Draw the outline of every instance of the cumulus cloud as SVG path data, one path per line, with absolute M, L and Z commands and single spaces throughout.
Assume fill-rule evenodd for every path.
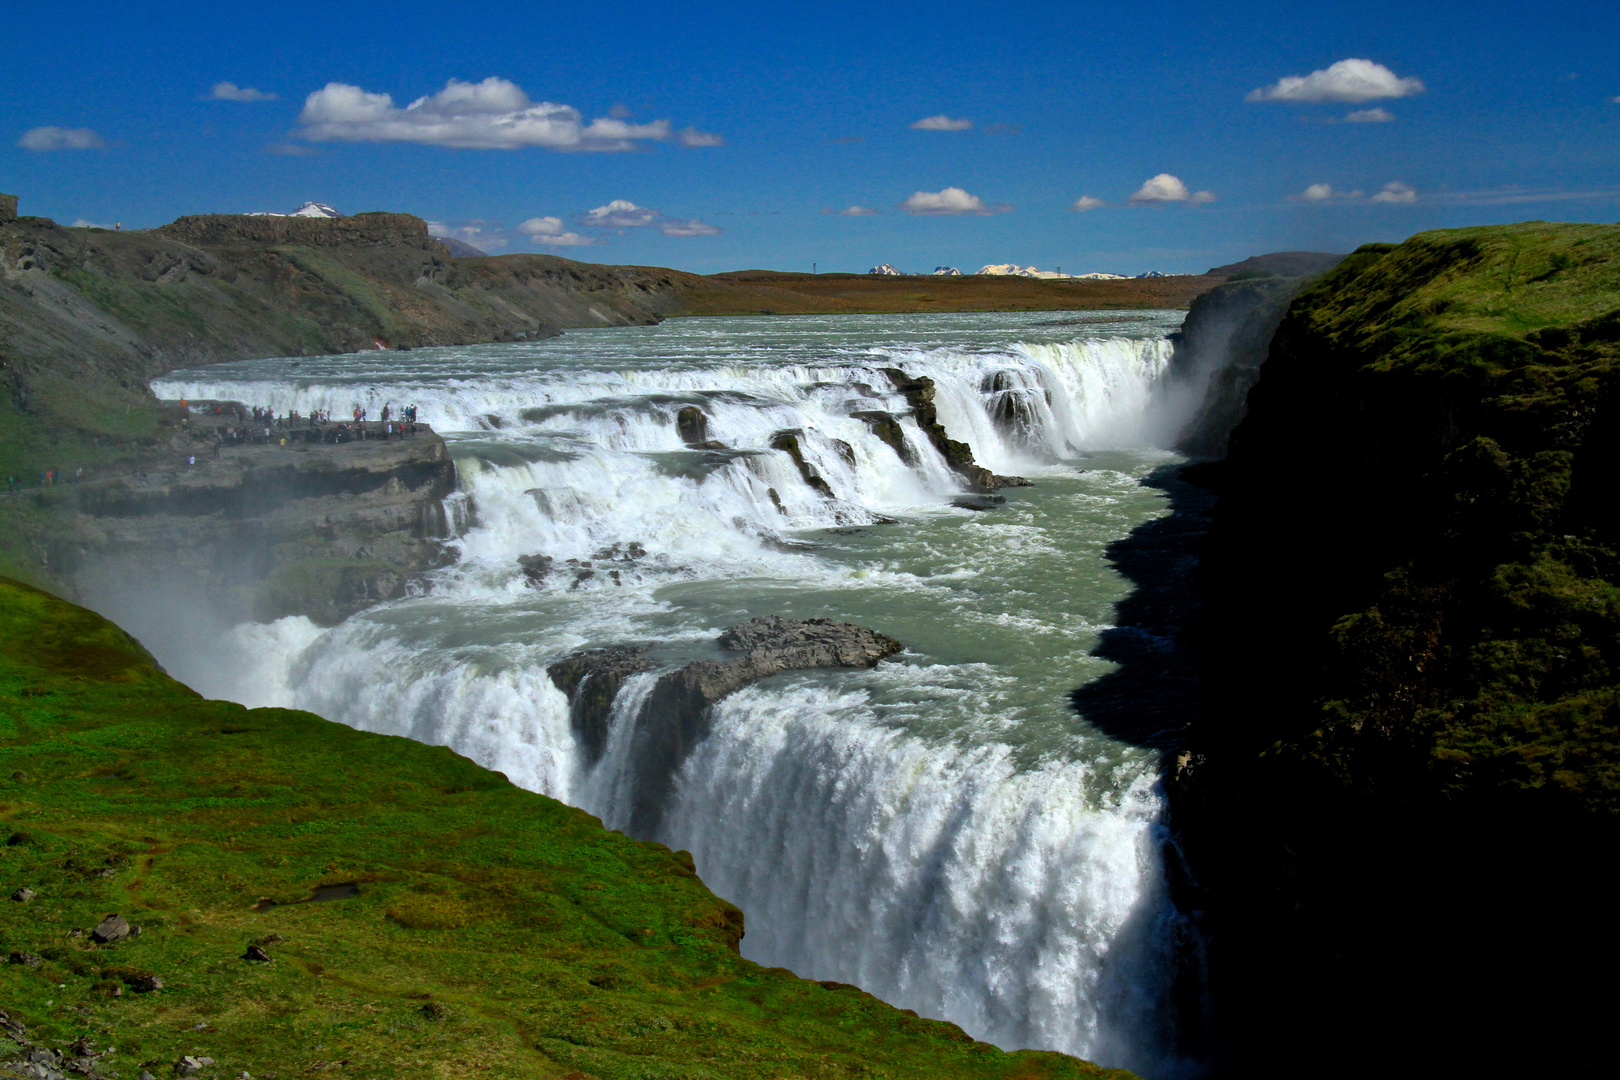
M 1088 195 L 1084 195 L 1079 198 L 1071 205 L 1071 209 L 1077 212 L 1084 212 L 1103 207 L 1105 204 L 1103 200 Z
M 712 236 L 721 234 L 723 229 L 696 219 L 689 220 L 671 217 L 655 209 L 638 205 L 628 200 L 614 199 L 604 205 L 582 213 L 579 218 L 580 225 L 589 227 L 607 229 L 623 229 L 656 226 L 662 235 L 674 237 Z M 535 219 L 545 221 L 556 219 Z
M 278 95 L 261 91 L 250 87 L 240 87 L 230 81 L 222 81 L 213 85 L 208 97 L 214 100 L 223 100 L 241 102 L 256 102 L 277 100 Z
M 1425 92 L 1422 81 L 1414 77 L 1402 78 L 1383 65 L 1364 59 L 1345 59 L 1305 76 L 1285 76 L 1273 85 L 1253 90 L 1246 97 L 1247 101 L 1326 102 L 1360 103 L 1374 100 L 1405 97 Z
M 714 133 L 704 132 L 691 127 L 687 127 L 675 133 L 676 140 L 684 147 L 692 148 L 705 147 L 714 147 L 724 145 L 723 137 Z
M 657 210 L 639 206 L 628 200 L 614 199 L 604 205 L 585 212 L 581 217 L 581 223 L 587 226 L 607 228 L 631 228 L 652 225 L 661 216 Z
M 529 237 L 532 242 L 540 246 L 557 247 L 588 246 L 598 243 L 597 239 L 566 230 L 561 218 L 553 216 L 544 216 L 529 219 L 517 225 L 517 231 Z
M 662 235 L 676 237 L 709 236 L 722 234 L 722 229 L 695 219 L 687 220 L 672 218 L 664 218 L 659 223 L 659 230 Z
M 1006 204 L 987 205 L 979 198 L 958 187 L 947 187 L 938 192 L 918 191 L 899 204 L 900 209 L 914 215 L 986 215 L 1010 211 L 1012 207 Z
M 439 93 L 419 98 L 404 108 L 397 107 L 389 94 L 368 92 L 357 86 L 333 82 L 307 96 L 300 118 L 303 137 L 317 141 L 370 142 L 407 142 L 463 149 L 510 149 L 538 147 L 554 150 L 612 152 L 633 150 L 648 142 L 675 141 L 687 146 L 719 146 L 721 137 L 689 128 L 676 134 L 667 119 L 638 125 L 619 117 L 600 117 L 586 124 L 577 108 L 552 102 L 532 102 L 524 91 L 511 81 L 491 76 L 478 83 L 450 79 Z
M 1373 195 L 1371 201 L 1376 203 L 1397 204 L 1408 204 L 1417 202 L 1417 193 L 1413 187 L 1403 182 L 1393 181 L 1384 186 L 1381 191 Z
M 92 228 L 96 229 L 109 230 L 113 229 L 113 225 L 93 222 L 83 218 L 78 218 L 73 222 L 71 227 L 78 228 Z
M 1328 183 L 1318 183 L 1308 186 L 1298 197 L 1303 201 L 1321 201 L 1331 199 L 1335 194 L 1333 188 Z
M 15 145 L 34 152 L 44 152 L 65 149 L 83 150 L 104 148 L 108 145 L 94 130 L 86 128 L 71 129 L 52 126 L 44 126 L 27 130 Z
M 911 129 L 930 131 L 958 131 L 970 129 L 974 126 L 970 119 L 962 118 L 952 118 L 944 113 L 920 119 L 909 125 Z
M 1345 116 L 1344 120 L 1348 123 L 1386 123 L 1395 121 L 1394 115 L 1382 107 L 1375 107 L 1370 109 L 1352 111 Z
M 822 213 L 827 214 L 837 214 L 841 216 L 868 216 L 877 215 L 881 212 L 877 209 L 856 205 L 852 205 L 841 210 L 835 211 L 827 207 Z
M 473 219 L 455 223 L 432 221 L 426 223 L 431 236 L 461 240 L 486 253 L 493 253 L 509 245 L 510 240 L 500 224 L 480 219 Z
M 1147 180 L 1128 200 L 1134 205 L 1159 205 L 1176 202 L 1192 205 L 1201 205 L 1216 201 L 1216 196 L 1210 191 L 1191 192 L 1179 178 L 1167 173 L 1161 173 Z

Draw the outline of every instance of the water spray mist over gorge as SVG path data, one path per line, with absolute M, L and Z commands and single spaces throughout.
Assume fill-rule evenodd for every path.
M 1141 479 L 1180 458 L 1166 450 L 1196 402 L 1196 387 L 1170 377 L 1175 312 L 1065 320 L 1032 315 L 698 320 L 571 334 L 550 342 L 236 363 L 169 375 L 154 386 L 161 397 L 249 401 L 281 412 L 411 405 L 448 440 L 461 481 L 447 508 L 451 561 L 411 595 L 324 630 L 300 617 L 236 628 L 210 649 L 166 650 L 162 631 L 145 635 L 171 670 L 209 695 L 305 708 L 361 728 L 448 745 L 525 786 L 588 809 L 607 824 L 690 850 L 706 883 L 747 911 L 746 956 L 811 977 L 849 982 L 1007 1047 L 1048 1047 L 1167 1076 L 1185 1056 L 1174 1033 L 1198 1026 L 1175 1010 L 1196 1002 L 1197 937 L 1169 899 L 1155 753 L 1108 737 L 1072 710 L 1068 694 L 1114 666 L 1090 653 L 1130 585 L 1108 565 L 1103 548 L 1169 508 Z M 867 671 L 789 672 L 735 692 L 713 708 L 706 737 L 672 758 L 640 752 L 658 673 L 710 655 L 723 628 L 763 615 L 847 620 L 898 639 L 907 651 Z M 586 739 L 548 667 L 582 649 L 649 647 L 612 700 L 605 740 Z M 1034 485 L 976 497 L 919 425 L 901 387 L 932 379 L 938 422 L 993 474 L 1027 476 Z

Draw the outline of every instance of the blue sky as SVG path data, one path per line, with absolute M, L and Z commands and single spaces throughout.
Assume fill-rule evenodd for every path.
M 1287 3 L 826 4 L 324 3 L 34 3 L 8 7 L 7 86 L 0 104 L 0 190 L 21 194 L 24 212 L 73 221 L 152 227 L 185 213 L 279 210 L 317 199 L 347 211 L 410 211 L 500 251 L 547 251 L 589 261 L 665 265 L 704 272 L 751 267 L 860 271 L 884 261 L 910 272 L 1008 262 L 1073 272 L 1189 272 L 1272 249 L 1339 250 L 1428 228 L 1532 219 L 1620 220 L 1620 8 L 1599 3 Z

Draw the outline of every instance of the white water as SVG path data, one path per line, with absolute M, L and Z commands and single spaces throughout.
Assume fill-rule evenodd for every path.
M 622 829 L 637 780 L 629 743 L 653 675 L 634 678 L 620 694 L 605 754 L 588 763 L 544 665 L 582 646 L 658 642 L 663 663 L 707 654 L 719 629 L 756 614 L 844 617 L 901 638 L 909 652 L 873 671 L 785 674 L 735 694 L 715 709 L 712 734 L 682 765 L 657 838 L 691 851 L 707 884 L 746 910 L 748 957 L 811 977 L 847 981 L 1004 1046 L 1057 1049 L 1160 1077 L 1194 1070 L 1177 1052 L 1169 996 L 1177 922 L 1160 866 L 1163 807 L 1150 754 L 1102 735 L 1067 708 L 1067 691 L 1110 668 L 1088 653 L 1127 587 L 1105 562 L 1102 546 L 1165 509 L 1138 478 L 1174 458 L 1163 452 L 1184 417 L 1165 392 L 1171 312 L 1091 325 L 1052 326 L 1027 315 L 683 320 L 659 327 L 572 332 L 558 342 L 232 364 L 172 375 L 153 387 L 162 397 L 222 398 L 302 412 L 411 404 L 450 441 L 460 477 L 455 565 L 433 576 L 424 595 L 367 611 L 324 633 L 303 619 L 235 629 L 213 656 L 157 654 L 176 672 L 209 695 L 303 707 L 356 726 L 448 745 L 530 788 L 583 807 Z M 948 507 L 959 484 L 911 420 L 902 421 L 918 465 L 909 467 L 852 412 L 905 410 L 881 368 L 934 378 L 941 422 L 989 468 L 1038 481 L 983 517 Z M 725 452 L 688 451 L 676 435 L 675 412 L 688 403 L 701 406 Z M 769 442 L 781 430 L 797 430 L 805 457 L 834 493 L 824 499 Z M 537 588 L 518 571 L 517 555 L 552 555 L 555 568 Z M 564 560 L 593 562 L 587 578 Z

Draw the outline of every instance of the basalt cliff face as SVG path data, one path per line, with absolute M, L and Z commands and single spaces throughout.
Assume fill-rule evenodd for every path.
M 1207 604 L 1198 641 L 1208 708 L 1168 778 L 1176 826 L 1204 889 L 1214 946 L 1212 978 L 1231 1060 L 1281 1073 L 1388 1073 L 1583 1067 L 1598 1050 L 1607 1015 L 1589 980 L 1617 958 L 1607 865 L 1620 813 L 1620 522 L 1611 495 L 1620 444 L 1620 226 L 1528 224 L 1421 234 L 1398 246 L 1367 245 L 1301 293 L 1282 318 L 1225 460 L 1213 472 L 1219 496 L 1202 564 Z

